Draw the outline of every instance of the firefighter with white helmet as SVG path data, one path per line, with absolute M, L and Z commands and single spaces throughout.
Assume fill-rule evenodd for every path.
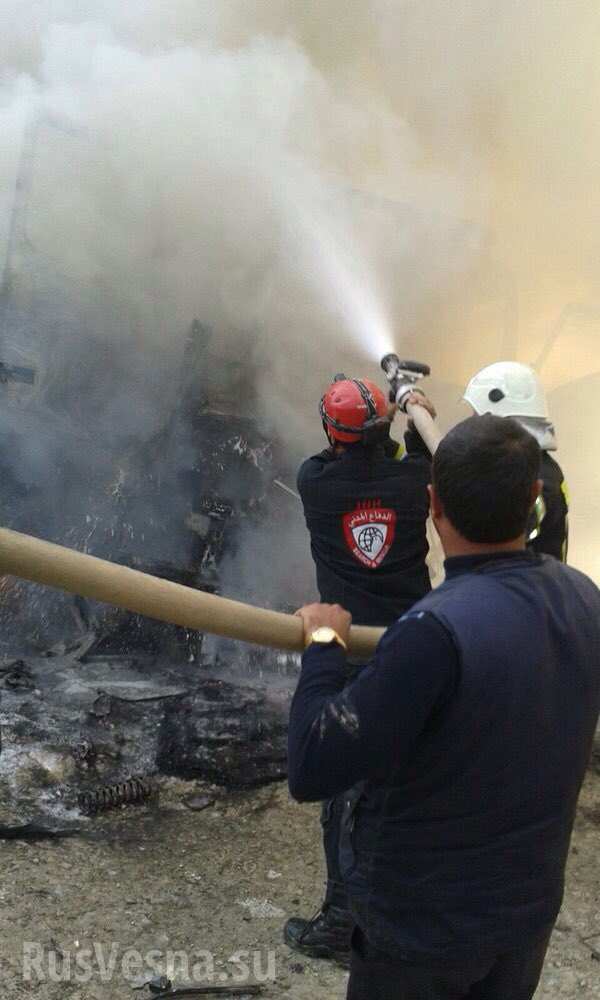
M 549 453 L 557 448 L 555 432 L 549 413 L 544 389 L 535 371 L 527 365 L 515 362 L 497 362 L 484 368 L 470 380 L 463 397 L 477 414 L 491 413 L 498 416 L 514 418 L 536 438 L 542 450 L 542 465 L 540 475 L 544 482 L 544 489 L 536 508 L 535 522 L 531 526 L 529 545 L 536 551 L 549 554 L 566 562 L 568 542 L 568 492 L 563 473 L 559 465 Z

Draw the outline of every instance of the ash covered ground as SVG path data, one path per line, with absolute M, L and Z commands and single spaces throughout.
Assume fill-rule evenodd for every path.
M 213 954 L 214 985 L 232 981 L 240 967 L 229 959 L 241 949 L 247 951 L 260 976 L 269 973 L 269 951 L 276 980 L 264 982 L 265 996 L 290 996 L 302 1000 L 343 997 L 347 973 L 330 963 L 308 960 L 288 950 L 281 941 L 281 927 L 287 915 L 309 913 L 321 895 L 323 878 L 317 809 L 292 803 L 283 782 L 252 791 L 225 794 L 210 786 L 164 778 L 160 801 L 83 822 L 81 836 L 57 842 L 1 843 L 4 875 L 0 916 L 4 989 L 11 998 L 39 997 L 45 1000 L 103 1000 L 152 995 L 147 988 L 131 991 L 156 970 L 145 962 L 149 952 L 182 951 L 189 955 L 205 950 Z M 554 934 L 538 996 L 546 1000 L 600 997 L 600 877 L 597 860 L 600 813 L 600 766 L 590 772 L 583 792 L 572 846 L 564 906 Z M 113 944 L 117 968 L 110 981 L 103 981 L 97 964 L 87 982 L 22 982 L 23 942 L 36 942 L 44 956 L 42 968 L 48 970 L 48 953 L 83 954 L 97 942 L 107 962 Z M 192 795 L 215 803 L 195 813 L 183 804 Z M 136 952 L 132 966 L 122 975 L 122 957 L 129 948 Z M 174 974 L 174 986 L 186 982 Z

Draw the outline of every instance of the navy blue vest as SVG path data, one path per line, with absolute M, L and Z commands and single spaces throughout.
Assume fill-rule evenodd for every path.
M 448 958 L 511 947 L 537 934 L 556 918 L 562 899 L 564 870 L 578 795 L 590 754 L 600 706 L 600 592 L 587 577 L 549 557 L 528 553 L 522 557 L 494 560 L 450 579 L 417 604 L 408 614 L 432 613 L 451 634 L 458 652 L 460 674 L 455 694 L 422 733 L 411 756 L 385 786 L 367 785 L 343 838 L 342 864 L 356 918 L 372 946 L 408 958 L 425 954 Z

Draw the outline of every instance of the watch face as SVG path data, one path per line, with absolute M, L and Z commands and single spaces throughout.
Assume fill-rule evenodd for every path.
M 324 626 L 315 630 L 312 635 L 312 641 L 320 643 L 329 643 L 336 640 L 337 638 L 335 631 L 330 627 Z

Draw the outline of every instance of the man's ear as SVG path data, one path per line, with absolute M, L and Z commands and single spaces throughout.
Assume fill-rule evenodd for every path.
M 431 516 L 434 521 L 441 519 L 443 516 L 443 508 L 441 502 L 433 484 L 429 484 L 427 488 L 430 502 L 430 510 Z
M 534 506 L 538 497 L 542 492 L 544 483 L 542 479 L 537 479 L 532 486 L 531 497 L 531 506 Z

